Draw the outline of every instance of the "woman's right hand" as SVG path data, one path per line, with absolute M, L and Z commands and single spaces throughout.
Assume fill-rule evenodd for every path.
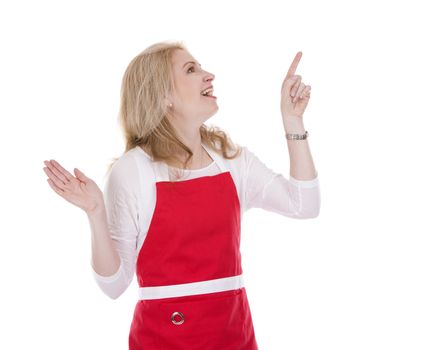
M 48 166 L 43 168 L 48 177 L 47 181 L 53 190 L 67 201 L 79 207 L 88 214 L 90 214 L 98 210 L 104 209 L 103 193 L 94 181 L 84 175 L 81 171 L 76 168 L 74 170 L 75 177 L 62 167 L 59 163 L 54 160 L 49 161 L 44 161 L 44 165 Z

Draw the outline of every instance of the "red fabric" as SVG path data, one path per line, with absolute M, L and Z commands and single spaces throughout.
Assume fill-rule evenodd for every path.
M 140 287 L 157 286 L 188 283 L 234 276 L 242 273 L 240 249 L 240 205 L 235 185 L 229 171 L 212 176 L 206 176 L 177 182 L 161 181 L 156 183 L 156 205 L 146 238 L 138 256 L 136 267 L 137 279 Z M 214 293 L 149 300 L 139 300 L 135 309 L 129 337 L 129 350 L 161 349 L 166 350 L 231 350 L 258 350 L 251 315 L 245 288 Z M 174 324 L 171 319 L 172 313 L 177 311 L 183 313 L 185 321 L 179 325 Z

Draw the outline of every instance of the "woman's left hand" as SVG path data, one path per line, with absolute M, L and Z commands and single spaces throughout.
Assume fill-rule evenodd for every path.
M 292 123 L 296 119 L 301 119 L 309 101 L 311 89 L 311 85 L 305 85 L 302 81 L 302 77 L 299 75 L 294 75 L 297 67 L 302 56 L 302 52 L 298 52 L 295 57 L 289 69 L 282 85 L 281 94 L 281 111 L 284 123 Z

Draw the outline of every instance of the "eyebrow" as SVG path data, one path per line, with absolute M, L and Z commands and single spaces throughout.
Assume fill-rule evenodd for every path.
M 189 63 L 197 64 L 195 63 L 197 62 L 191 61 L 187 62 L 183 65 L 183 68 Z M 198 65 L 201 66 L 201 64 Z

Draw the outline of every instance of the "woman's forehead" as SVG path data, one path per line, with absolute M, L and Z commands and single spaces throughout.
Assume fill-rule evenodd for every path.
M 183 65 L 189 62 L 194 62 L 198 64 L 197 60 L 188 52 L 187 51 L 182 49 L 177 49 L 179 50 L 176 50 L 173 56 L 173 64 L 179 68 L 179 69 L 183 68 Z

